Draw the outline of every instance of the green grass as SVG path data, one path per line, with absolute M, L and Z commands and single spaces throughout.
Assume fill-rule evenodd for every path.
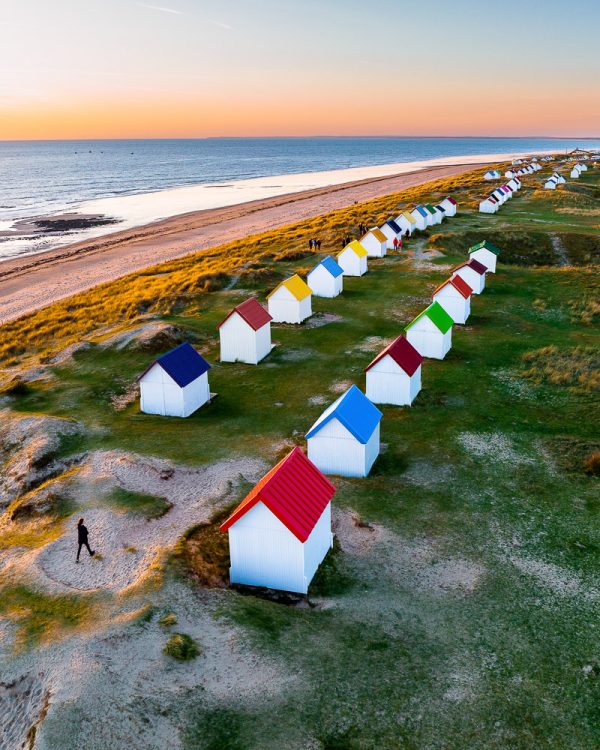
M 598 172 L 588 171 L 574 190 L 558 190 L 555 194 L 526 188 L 492 217 L 465 212 L 436 228 L 432 246 L 445 254 L 429 266 L 416 268 L 408 254 L 417 247 L 428 248 L 427 236 L 411 238 L 403 254 L 372 263 L 364 279 L 346 279 L 344 294 L 335 300 L 315 300 L 314 309 L 339 315 L 341 320 L 320 328 L 273 326 L 276 348 L 259 367 L 219 364 L 216 325 L 252 288 L 263 297 L 277 279 L 310 266 L 309 258 L 272 260 L 282 252 L 279 242 L 260 240 L 266 259 L 229 291 L 201 294 L 161 318 L 190 332 L 211 363 L 210 384 L 220 396 L 187 420 L 142 416 L 136 403 L 117 413 L 110 403 L 148 363 L 148 354 L 93 346 L 60 370 L 52 387 L 35 382 L 7 398 L 12 409 L 82 419 L 87 430 L 72 451 L 117 448 L 199 466 L 237 455 L 259 456 L 272 465 L 287 443 L 306 444 L 302 436 L 325 407 L 309 400 L 316 395 L 331 403 L 334 383 L 348 380 L 364 387 L 364 366 L 424 307 L 447 272 L 440 266 L 460 263 L 469 245 L 488 238 L 503 250 L 496 275 L 473 304 L 468 326 L 454 328 L 452 349 L 443 362 L 425 361 L 422 391 L 411 408 L 383 407 L 382 440 L 387 446 L 367 480 L 333 478 L 338 490 L 333 502 L 374 526 L 373 541 L 359 554 L 335 548 L 315 578 L 309 595 L 315 607 L 292 607 L 233 592 L 213 592 L 221 627 L 233 628 L 236 643 L 275 675 L 266 697 L 259 681 L 251 696 L 207 698 L 200 689 L 189 697 L 182 723 L 184 748 L 343 748 L 347 750 L 465 750 L 596 749 L 600 741 L 598 625 L 600 598 L 600 501 L 592 457 L 598 453 L 599 404 L 592 386 L 597 383 L 598 239 Z M 198 560 L 206 559 L 219 572 L 227 566 L 214 522 L 192 532 Z M 557 235 L 563 243 L 559 254 L 551 238 Z M 541 172 L 524 183 L 541 184 Z
M 135 492 L 124 489 L 120 487 L 115 487 L 108 497 L 107 502 L 114 507 L 120 510 L 142 515 L 149 520 L 160 518 L 167 513 L 172 505 L 163 497 L 158 497 L 153 495 Z
M 93 608 L 87 599 L 76 595 L 50 595 L 24 585 L 7 585 L 0 589 L 0 613 L 17 624 L 18 645 L 28 647 L 63 637 L 66 632 L 89 622 Z

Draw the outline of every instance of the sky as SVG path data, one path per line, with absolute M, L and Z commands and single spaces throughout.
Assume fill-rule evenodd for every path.
M 109 0 L 0 0 L 0 139 L 115 138 L 300 135 L 600 136 L 600 57 L 597 38 L 600 27 L 600 3 L 596 0 L 451 0 Z

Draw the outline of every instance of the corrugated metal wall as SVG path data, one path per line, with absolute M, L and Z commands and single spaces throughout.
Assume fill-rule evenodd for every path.
M 396 362 L 389 355 L 385 357 L 366 373 L 366 395 L 373 403 L 397 405 L 410 405 L 414 397 L 412 393 L 412 380 Z M 420 367 L 413 377 L 420 372 Z
M 368 462 L 366 450 L 366 446 L 358 442 L 337 419 L 333 419 L 313 437 L 307 440 L 308 454 L 309 459 L 325 474 L 333 474 L 343 476 L 365 476 L 368 472 Z

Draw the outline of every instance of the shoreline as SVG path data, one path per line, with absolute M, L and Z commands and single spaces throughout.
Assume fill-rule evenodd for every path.
M 307 172 L 292 173 L 218 182 L 200 183 L 150 191 L 84 200 L 75 205 L 39 215 L 23 217 L 12 221 L 0 221 L 0 267 L 10 260 L 51 251 L 66 245 L 91 240 L 115 232 L 127 230 L 197 211 L 221 209 L 246 203 L 358 182 L 396 176 L 436 167 L 493 163 L 527 156 L 526 152 L 513 152 L 440 157 L 428 159 Z M 551 152 L 539 151 L 539 155 Z
M 196 252 L 210 249 L 222 244 L 317 216 L 328 212 L 440 179 L 469 172 L 485 164 L 470 164 L 436 167 L 389 177 L 365 180 L 253 201 L 223 208 L 202 210 L 172 217 L 139 227 L 103 235 L 99 238 L 67 245 L 41 253 L 11 259 L 0 264 L 0 324 L 12 321 L 59 301 L 137 271 Z

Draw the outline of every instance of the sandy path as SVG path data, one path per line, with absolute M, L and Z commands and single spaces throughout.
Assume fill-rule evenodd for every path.
M 158 222 L 42 253 L 10 260 L 0 264 L 0 324 L 12 320 L 78 293 L 157 263 L 168 261 L 201 250 L 205 250 L 231 240 L 266 231 L 350 205 L 426 183 L 433 180 L 452 176 L 477 169 L 482 164 L 464 164 L 431 168 L 391 177 L 365 180 L 218 209 L 195 212 L 174 217 Z

